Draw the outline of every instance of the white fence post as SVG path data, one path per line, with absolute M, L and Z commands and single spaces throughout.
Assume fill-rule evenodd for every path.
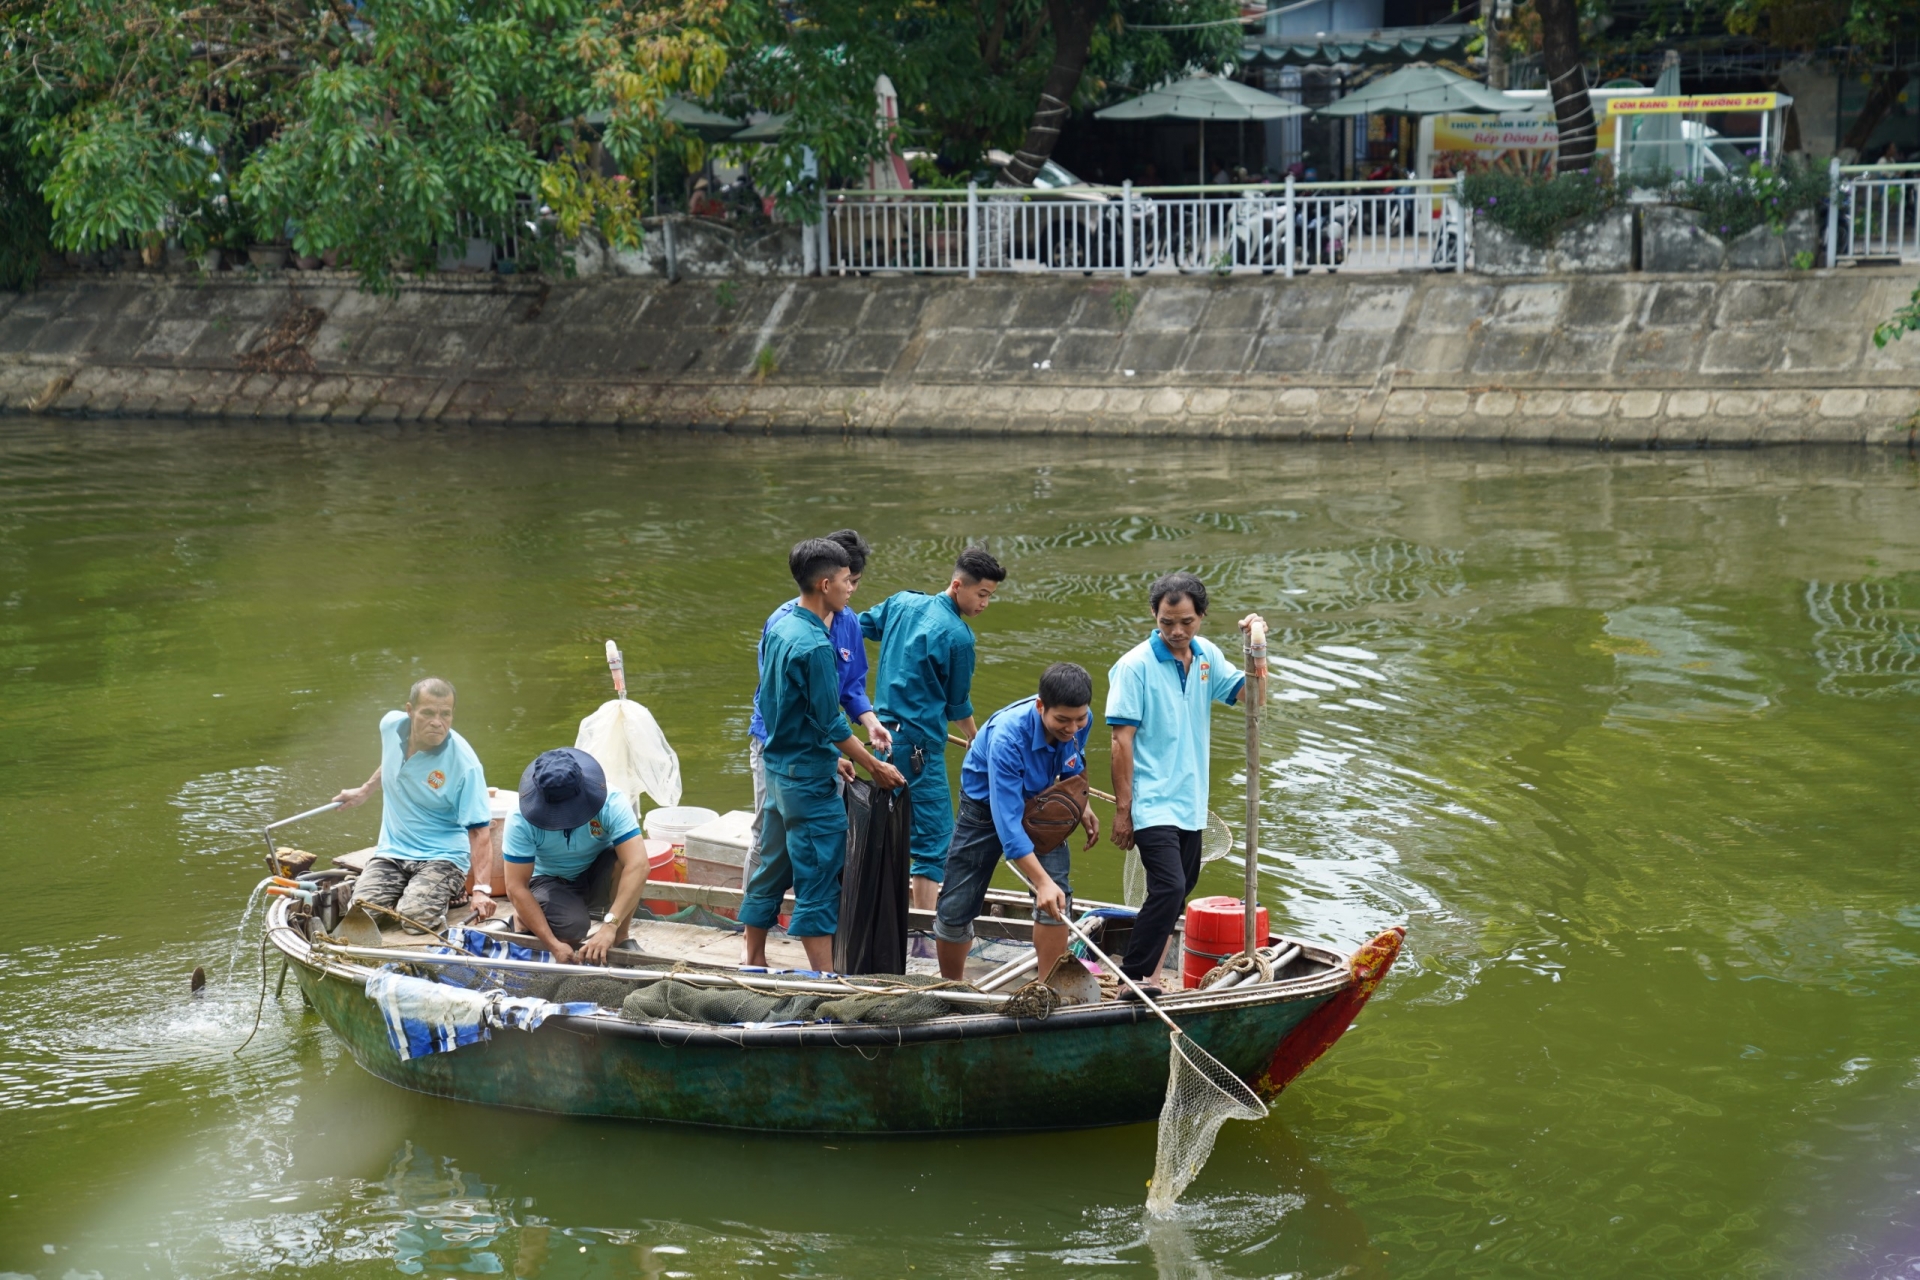
M 1292 173 L 1288 172 L 1285 179 L 1283 245 L 1284 274 L 1287 279 L 1294 275 L 1295 233 L 1297 214 L 1295 203 L 1295 179 Z
M 1826 265 L 1830 268 L 1837 265 L 1838 243 L 1838 217 L 1841 193 L 1840 182 L 1840 162 L 1837 156 L 1830 161 L 1829 172 L 1829 208 L 1826 232 Z
M 1455 274 L 1464 274 L 1466 270 L 1466 262 L 1469 248 L 1470 222 L 1468 211 L 1459 198 L 1460 180 L 1456 177 L 1449 195 L 1443 198 L 1452 203 L 1458 219 L 1459 229 L 1457 236 Z M 1447 221 L 1443 215 L 1443 225 Z
M 1130 278 L 1133 254 L 1133 197 L 1132 184 L 1130 178 L 1123 181 L 1122 192 L 1122 216 L 1123 220 L 1122 237 L 1122 257 L 1123 278 Z
M 978 270 L 980 235 L 978 193 L 977 182 L 970 179 L 968 186 L 967 209 L 967 233 L 968 237 L 967 260 L 967 275 L 969 280 L 976 279 Z

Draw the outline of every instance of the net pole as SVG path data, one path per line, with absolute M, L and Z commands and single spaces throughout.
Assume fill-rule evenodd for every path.
M 1247 759 L 1246 824 L 1244 859 L 1244 953 L 1252 957 L 1262 940 L 1256 938 L 1258 875 L 1257 859 L 1261 784 L 1260 751 L 1260 720 L 1265 701 L 1266 651 L 1266 628 L 1263 620 L 1255 615 L 1249 619 L 1244 631 L 1246 736 Z

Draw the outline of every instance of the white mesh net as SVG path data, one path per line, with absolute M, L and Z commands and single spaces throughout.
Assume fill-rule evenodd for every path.
M 1146 895 L 1146 877 L 1144 867 L 1137 849 L 1129 849 L 1123 853 L 1123 901 L 1126 906 L 1137 909 L 1144 903 Z
M 1221 1126 L 1230 1119 L 1258 1120 L 1268 1115 L 1268 1108 L 1246 1084 L 1187 1037 L 1177 1033 L 1171 1036 L 1168 1088 L 1159 1124 L 1156 1163 L 1147 1201 L 1148 1213 L 1167 1214 L 1207 1161 Z

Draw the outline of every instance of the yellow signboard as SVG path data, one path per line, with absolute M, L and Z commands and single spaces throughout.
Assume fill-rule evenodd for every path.
M 1607 113 L 1615 115 L 1687 114 L 1727 112 L 1771 111 L 1777 109 L 1779 94 L 1771 92 L 1752 92 L 1708 95 L 1627 97 L 1611 99 L 1607 105 Z
M 1492 116 L 1459 114 L 1433 117 L 1432 147 L 1437 152 L 1554 151 L 1558 145 L 1557 123 L 1549 116 L 1537 114 Z M 1613 121 L 1603 117 L 1599 123 L 1598 147 L 1609 151 L 1613 144 Z

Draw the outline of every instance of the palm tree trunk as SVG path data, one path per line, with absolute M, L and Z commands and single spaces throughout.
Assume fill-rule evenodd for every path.
M 1582 55 L 1577 0 L 1536 0 L 1536 10 L 1542 23 L 1542 64 L 1548 80 L 1548 92 L 1554 103 L 1558 134 L 1558 172 L 1588 171 L 1593 163 L 1597 132 Z
M 1055 42 L 1054 59 L 1045 78 L 1030 126 L 1020 149 L 1000 174 L 999 185 L 1030 187 L 1036 175 L 1050 157 L 1080 81 L 1090 47 L 1093 28 L 1102 7 L 1083 0 L 1049 0 L 1046 7 Z

